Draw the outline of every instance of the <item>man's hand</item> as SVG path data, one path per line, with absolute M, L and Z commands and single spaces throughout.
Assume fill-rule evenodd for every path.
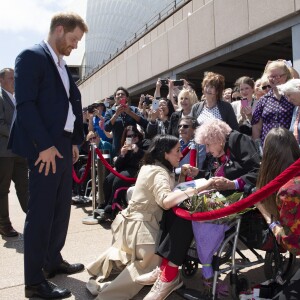
M 74 164 L 78 161 L 79 157 L 79 150 L 77 145 L 72 145 L 72 152 L 73 164 Z
M 56 162 L 55 160 L 56 156 L 60 158 L 64 158 L 63 157 L 60 153 L 55 146 L 54 146 L 40 152 L 39 155 L 38 159 L 36 160 L 35 165 L 36 167 L 39 163 L 40 164 L 39 168 L 39 172 L 40 174 L 43 170 L 44 168 L 45 172 L 45 176 L 47 176 L 49 174 L 50 166 L 54 175 L 56 172 Z

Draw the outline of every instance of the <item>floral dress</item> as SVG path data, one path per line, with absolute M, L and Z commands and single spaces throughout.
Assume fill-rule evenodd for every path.
M 277 195 L 276 202 L 280 217 L 279 217 L 281 225 L 283 226 L 284 233 L 281 237 L 282 246 L 292 253 L 296 255 L 300 255 L 300 209 L 298 208 L 300 203 L 300 176 L 294 178 L 289 181 L 283 186 L 279 190 Z

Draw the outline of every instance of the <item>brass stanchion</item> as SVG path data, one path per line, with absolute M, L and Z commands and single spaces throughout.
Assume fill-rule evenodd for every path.
M 96 170 L 95 165 L 96 159 L 95 161 L 96 155 L 95 150 L 97 146 L 96 145 L 95 143 L 91 143 L 90 147 L 91 147 L 91 170 L 92 190 L 92 204 L 93 214 L 90 216 L 84 218 L 82 222 L 84 223 L 82 224 L 93 225 L 97 224 L 100 222 L 98 220 L 99 212 L 96 208 L 96 196 L 97 192 L 96 179 Z

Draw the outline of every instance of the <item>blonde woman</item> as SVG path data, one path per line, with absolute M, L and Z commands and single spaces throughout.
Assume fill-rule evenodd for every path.
M 265 69 L 264 74 L 268 78 L 271 89 L 267 94 L 260 99 L 254 112 L 252 118 L 252 138 L 255 140 L 260 139 L 262 146 L 267 133 L 273 128 L 280 127 L 289 128 L 291 122 L 294 105 L 288 102 L 287 98 L 279 93 L 277 86 L 286 82 L 292 77 L 288 66 L 285 61 L 281 60 L 277 60 L 268 63 Z
M 185 88 L 179 93 L 178 98 L 178 110 L 176 111 L 171 115 L 170 122 L 168 130 L 168 133 L 177 137 L 179 136 L 178 128 L 178 124 L 179 120 L 180 119 L 185 116 L 191 116 L 191 112 L 192 108 L 193 105 L 198 102 L 198 99 L 196 94 L 194 90 L 190 89 L 185 89 Z

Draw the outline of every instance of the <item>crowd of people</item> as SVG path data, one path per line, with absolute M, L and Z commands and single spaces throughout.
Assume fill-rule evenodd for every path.
M 283 59 L 268 62 L 260 78 L 255 80 L 246 75 L 238 78 L 232 87 L 225 88 L 225 79 L 223 75 L 212 72 L 205 72 L 201 85 L 202 95 L 197 95 L 192 83 L 185 80 L 157 79 L 154 95 L 141 95 L 138 106 L 132 105 L 128 89 L 118 86 L 113 95 L 82 108 L 79 92 L 62 57 L 71 53 L 88 29 L 81 17 L 75 14 L 60 13 L 54 16 L 51 22 L 48 39 L 40 44 L 25 50 L 17 57 L 15 70 L 7 68 L 0 72 L 0 141 L 0 235 L 11 237 L 17 234 L 11 225 L 8 213 L 8 193 L 11 180 L 15 181 L 18 197 L 23 210 L 27 213 L 24 232 L 25 292 L 27 298 L 36 296 L 49 299 L 70 297 L 71 291 L 55 286 L 47 280 L 59 273 L 73 274 L 84 270 L 82 263 L 71 264 L 64 260 L 60 253 L 65 241 L 70 213 L 72 186 L 72 165 L 78 161 L 80 154 L 87 155 L 90 143 L 95 144 L 103 153 L 108 152 L 112 158 L 110 162 L 117 173 L 107 175 L 99 189 L 103 190 L 105 201 L 98 206 L 108 214 L 112 214 L 114 195 L 119 188 L 127 188 L 132 185 L 123 176 L 137 179 L 130 200 L 122 203 L 121 210 L 116 216 L 111 225 L 113 241 L 110 247 L 88 266 L 87 270 L 92 277 L 86 287 L 98 300 L 111 299 L 132 299 L 144 285 L 154 285 L 144 300 L 164 299 L 183 284 L 178 270 L 184 260 L 192 239 L 196 239 L 198 254 L 204 243 L 214 249 L 219 245 L 207 240 L 207 230 L 223 238 L 227 224 L 199 223 L 199 227 L 176 215 L 171 208 L 202 191 L 212 189 L 228 195 L 236 191 L 243 192 L 246 185 L 261 188 L 300 157 L 299 145 L 300 117 L 300 81 L 298 73 Z M 295 218 L 289 219 L 290 215 L 298 216 L 299 178 L 295 178 L 280 189 L 278 196 L 272 195 L 256 205 L 280 244 L 293 253 L 299 254 L 300 244 Z M 200 186 L 183 190 L 174 189 L 177 183 L 187 179 L 204 178 Z M 204 289 L 211 286 L 212 272 L 212 257 L 207 259 L 203 268 Z M 113 271 L 120 274 L 111 282 L 105 281 Z M 164 97 L 161 86 L 168 86 L 168 94 Z M 16 107 L 17 114 L 13 123 L 12 117 Z M 13 72 L 17 80 L 13 89 Z M 80 172 L 84 172 L 84 167 L 79 165 Z M 286 203 L 291 203 L 287 211 Z M 2 147 L 4 143 L 10 150 Z

